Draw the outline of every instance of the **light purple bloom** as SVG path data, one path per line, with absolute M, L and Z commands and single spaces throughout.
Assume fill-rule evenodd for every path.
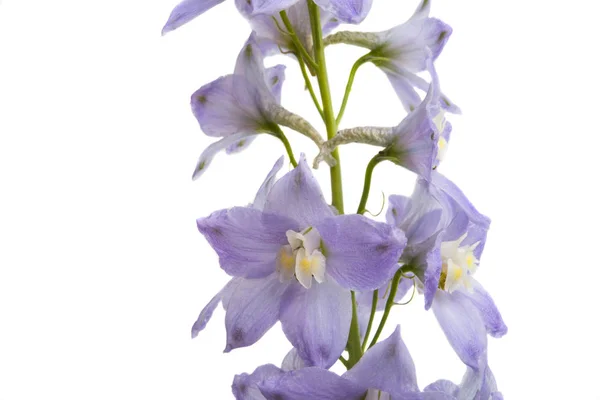
M 417 384 L 415 366 L 408 350 L 401 338 L 399 326 L 390 337 L 369 349 L 357 364 L 341 376 L 323 369 L 312 367 L 289 370 L 278 369 L 272 365 L 259 367 L 252 375 L 243 374 L 235 377 L 232 388 L 237 400 L 271 400 L 275 399 L 296 400 L 357 400 L 365 398 L 369 400 L 389 399 L 400 400 L 451 400 L 455 398 L 448 393 L 431 389 L 427 392 L 421 392 Z M 251 392 L 253 397 L 247 396 Z
M 405 244 L 404 234 L 388 224 L 378 223 L 358 215 L 336 215 L 324 199 L 319 186 L 302 156 L 298 166 L 271 186 L 269 182 L 262 185 L 269 193 L 256 196 L 265 201 L 262 210 L 256 207 L 238 207 L 219 211 L 197 221 L 199 229 L 219 256 L 221 268 L 234 277 L 201 314 L 193 329 L 195 334 L 205 326 L 220 298 L 226 309 L 227 344 L 226 351 L 255 343 L 278 319 L 282 322 L 283 331 L 307 365 L 326 367 L 332 366 L 345 348 L 351 319 L 351 300 L 349 289 L 365 291 L 375 289 L 391 278 L 397 267 L 397 261 Z M 266 182 L 272 180 L 272 172 Z
M 372 4 L 372 0 L 315 0 L 315 2 L 325 13 L 329 13 L 334 16 L 337 20 L 348 23 L 357 24 L 363 21 L 369 12 Z M 225 0 L 183 0 L 172 11 L 167 22 L 161 31 L 163 35 L 178 28 L 194 19 L 215 6 L 223 2 Z M 306 6 L 305 0 L 236 0 L 236 5 L 239 11 L 244 15 L 248 17 L 254 17 L 260 15 L 272 16 L 295 5 L 296 3 L 301 2 Z
M 315 162 L 316 165 L 340 145 L 350 143 L 362 143 L 385 147 L 379 154 L 427 179 L 430 177 L 432 170 L 438 165 L 442 158 L 452 129 L 451 124 L 445 120 L 444 113 L 439 104 L 440 93 L 438 76 L 436 72 L 431 57 L 427 63 L 427 68 L 432 80 L 424 100 L 396 126 L 391 128 L 367 127 L 360 127 L 343 130 L 324 144 Z
M 234 73 L 220 78 L 198 89 L 191 97 L 191 109 L 205 135 L 222 138 L 205 149 L 199 158 L 192 179 L 198 179 L 206 170 L 217 153 L 224 150 L 229 154 L 238 152 L 246 148 L 258 134 L 265 133 L 277 136 L 281 125 L 287 126 L 305 135 L 319 145 L 324 142 L 319 133 L 305 120 L 280 106 L 285 67 L 280 65 L 265 69 L 263 54 L 256 40 L 256 35 L 252 34 L 244 46 L 238 57 Z
M 397 163 L 425 178 L 429 179 L 432 171 L 442 160 L 452 127 L 450 123 L 445 120 L 444 113 L 439 104 L 440 94 L 439 78 L 433 65 L 431 57 L 428 62 L 428 69 L 432 80 L 427 94 L 422 102 L 411 112 L 405 117 L 401 123 L 392 129 L 393 143 L 383 152 L 388 156 L 395 158 Z
M 417 108 L 421 98 L 414 88 L 426 92 L 430 84 L 416 74 L 427 69 L 427 58 L 437 59 L 452 33 L 451 27 L 438 19 L 429 17 L 431 0 L 422 0 L 413 15 L 405 22 L 386 31 L 370 33 L 366 32 L 338 32 L 324 39 L 327 44 L 344 43 L 359 46 L 372 50 L 369 54 L 372 58 L 371 62 L 380 68 L 387 76 L 407 112 Z M 442 107 L 456 113 L 461 111 L 444 96 L 440 96 L 439 100 Z
M 273 122 L 269 119 L 267 111 L 275 104 L 280 104 L 282 82 L 285 78 L 283 64 L 268 69 L 264 68 L 262 53 L 256 44 L 255 37 L 251 37 L 243 48 L 238 57 L 234 74 L 224 76 L 198 89 L 191 97 L 191 104 L 192 110 L 204 133 L 210 136 L 224 138 L 209 146 L 202 154 L 199 159 L 194 173 L 194 179 L 198 178 L 207 168 L 217 152 L 225 150 L 229 153 L 238 152 L 247 146 L 259 132 L 273 132 Z
M 487 333 L 495 337 L 505 335 L 507 328 L 491 297 L 473 277 L 482 254 L 490 222 L 488 218 L 478 212 L 456 185 L 437 172 L 433 172 L 430 181 L 419 179 L 412 197 L 392 196 L 387 216 L 388 222 L 405 231 L 408 243 L 401 259 L 406 269 L 415 273 L 423 285 L 426 308 L 432 307 L 434 313 L 449 342 L 464 363 L 482 376 L 487 364 Z

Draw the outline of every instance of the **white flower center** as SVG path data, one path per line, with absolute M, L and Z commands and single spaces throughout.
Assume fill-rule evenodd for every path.
M 467 237 L 466 233 L 457 240 L 449 242 L 444 242 L 441 244 L 442 266 L 442 275 L 440 281 L 440 288 L 449 292 L 452 292 L 457 289 L 462 287 L 468 290 L 472 290 L 472 275 L 476 272 L 479 262 L 472 251 L 480 244 L 478 242 L 471 245 L 461 246 L 462 241 Z
M 301 232 L 289 230 L 286 233 L 289 245 L 283 246 L 280 250 L 277 259 L 276 268 L 281 282 L 289 281 L 295 276 L 301 285 L 308 289 L 311 287 L 313 275 L 318 284 L 325 281 L 326 259 L 319 249 L 321 240 L 320 235 L 316 229 L 310 227 Z

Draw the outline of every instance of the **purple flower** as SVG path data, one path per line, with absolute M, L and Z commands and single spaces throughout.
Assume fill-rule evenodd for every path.
M 198 89 L 191 97 L 191 108 L 204 133 L 210 136 L 224 138 L 207 147 L 200 156 L 193 175 L 193 179 L 199 178 L 206 170 L 217 153 L 225 149 L 228 154 L 239 152 L 244 149 L 253 141 L 257 134 L 268 133 L 277 136 L 279 131 L 279 124 L 290 127 L 307 136 L 319 145 L 323 142 L 321 136 L 309 123 L 280 106 L 282 85 L 285 67 L 281 65 L 264 69 L 263 55 L 253 33 L 247 41 L 238 57 L 234 74 L 224 76 Z
M 302 156 L 297 167 L 271 186 L 264 184 L 268 193 L 256 197 L 264 199 L 264 207 L 238 207 L 219 211 L 197 221 L 199 229 L 219 256 L 221 268 L 235 278 L 209 303 L 192 329 L 195 335 L 203 328 L 220 300 L 226 309 L 227 346 L 225 351 L 253 344 L 279 319 L 285 334 L 307 365 L 325 367 L 332 366 L 345 348 L 351 319 L 351 299 L 349 290 L 367 291 L 375 289 L 391 278 L 397 267 L 397 261 L 405 245 L 404 234 L 388 224 L 378 223 L 359 215 L 336 215 L 325 201 L 319 186 Z
M 422 283 L 426 308 L 432 307 L 434 313 L 449 342 L 464 363 L 482 376 L 487 365 L 487 333 L 495 337 L 505 335 L 507 328 L 491 297 L 473 277 L 477 269 L 485 243 L 490 220 L 478 212 L 456 185 L 439 173 L 433 172 L 429 181 L 420 178 L 411 199 L 400 196 L 391 196 L 387 218 L 388 222 L 406 232 L 407 245 L 401 259 L 406 269 L 414 272 Z
M 426 92 L 430 84 L 416 74 L 427 69 L 427 61 L 430 55 L 434 61 L 440 54 L 452 32 L 451 27 L 438 19 L 428 17 L 430 9 L 431 0 L 422 0 L 413 15 L 405 22 L 386 31 L 370 33 L 360 32 L 338 32 L 325 39 L 326 44 L 345 43 L 362 47 L 372 50 L 369 54 L 371 61 L 385 73 L 406 110 L 411 111 L 417 107 L 421 100 L 415 88 Z M 443 107 L 456 113 L 461 111 L 444 96 L 440 96 L 438 100 Z
M 417 384 L 415 366 L 408 350 L 401 338 L 399 326 L 390 337 L 369 349 L 357 364 L 341 376 L 327 370 L 313 367 L 284 370 L 271 365 L 259 367 L 252 375 L 244 374 L 235 377 L 232 388 L 237 400 L 271 400 L 275 399 L 296 400 L 314 399 L 319 400 L 357 400 L 366 398 L 370 400 L 389 399 L 408 399 L 452 400 L 454 397 L 441 391 L 436 391 L 432 388 L 426 393 L 420 392 Z
M 372 4 L 372 0 L 315 0 L 315 2 L 324 12 L 329 13 L 334 16 L 337 20 L 348 23 L 357 24 L 364 20 L 370 10 Z M 223 2 L 225 0 L 184 0 L 175 7 L 171 13 L 167 22 L 161 31 L 163 35 L 178 28 L 194 19 L 215 6 Z M 242 14 L 248 17 L 254 17 L 258 15 L 264 15 L 271 16 L 289 8 L 300 2 L 306 5 L 305 0 L 236 0 L 236 5 Z
M 324 144 L 319 155 L 315 160 L 316 165 L 340 145 L 348 143 L 362 143 L 385 147 L 380 155 L 416 173 L 425 179 L 429 179 L 432 171 L 440 162 L 446 149 L 452 127 L 450 123 L 445 120 L 444 113 L 439 104 L 440 93 L 438 76 L 433 65 L 432 59 L 429 58 L 427 69 L 432 79 L 426 98 L 396 126 L 391 128 L 361 127 L 343 130 Z

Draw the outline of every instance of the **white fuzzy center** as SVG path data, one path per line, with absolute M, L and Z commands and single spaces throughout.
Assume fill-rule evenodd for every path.
M 462 287 L 468 290 L 472 290 L 472 275 L 476 272 L 479 262 L 473 253 L 479 242 L 469 245 L 461 246 L 462 241 L 467 237 L 466 233 L 461 237 L 455 241 L 445 242 L 441 243 L 442 267 L 442 276 L 441 283 L 443 289 L 450 292 Z
M 316 229 L 310 227 L 301 232 L 297 232 L 289 229 L 286 233 L 289 244 L 282 247 L 278 255 L 276 267 L 281 282 L 289 281 L 295 276 L 299 283 L 307 289 L 311 288 L 313 276 L 318 283 L 325 282 L 326 261 L 325 257 L 320 250 L 320 235 Z

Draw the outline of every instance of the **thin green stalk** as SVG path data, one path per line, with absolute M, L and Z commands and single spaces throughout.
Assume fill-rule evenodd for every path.
M 281 10 L 280 15 L 283 22 L 290 35 L 290 37 L 300 55 L 306 62 L 311 70 L 317 70 L 317 65 L 311 56 L 303 46 L 295 32 L 294 28 L 289 19 L 285 10 Z
M 376 313 L 378 301 L 378 289 L 373 292 L 371 312 L 369 320 L 365 334 L 363 340 L 361 348 L 363 353 L 365 352 L 368 341 L 371 331 L 374 320 L 374 317 Z
M 348 345 L 347 343 L 349 357 L 348 358 L 348 362 L 346 366 L 349 370 L 351 368 L 359 361 L 363 354 L 360 337 L 360 330 L 358 322 L 357 305 L 354 291 L 351 291 L 352 309 L 352 317 L 349 334 Z
M 313 0 L 307 0 L 311 24 L 313 39 L 313 48 L 315 56 L 315 61 L 317 65 L 316 73 L 320 91 L 328 140 L 334 137 L 337 132 L 337 124 L 333 109 L 327 71 L 323 41 L 323 37 L 321 25 L 320 10 Z M 344 213 L 341 165 L 338 151 L 336 148 L 331 154 L 336 161 L 336 165 L 330 168 L 331 183 L 332 191 L 332 204 L 338 210 L 340 214 Z
M 357 214 L 363 214 L 366 210 L 366 204 L 369 196 L 370 190 L 373 171 L 376 166 L 381 162 L 385 160 L 385 157 L 383 157 L 379 154 L 378 154 L 372 158 L 368 164 L 365 173 L 362 196 L 357 210 Z
M 370 348 L 376 344 L 382 332 L 390 312 L 392 307 L 394 304 L 394 299 L 397 291 L 398 285 L 402 276 L 402 272 L 400 268 L 395 274 L 392 280 L 390 292 L 387 299 L 386 304 L 382 318 L 380 322 L 377 330 L 368 348 Z
M 336 124 L 339 126 L 344 114 L 347 104 L 352 87 L 356 74 L 359 68 L 364 64 L 370 61 L 371 57 L 370 53 L 359 58 L 354 64 L 351 69 L 347 83 L 342 103 L 336 119 Z
M 323 120 L 325 119 L 323 111 L 318 99 L 315 93 L 309 76 L 307 72 L 305 64 L 302 57 L 297 57 L 303 77 L 304 77 L 306 88 L 307 88 L 316 107 L 320 115 Z
M 286 136 L 283 131 L 277 124 L 272 127 L 273 135 L 276 137 L 282 142 L 285 148 L 289 158 L 294 168 L 297 166 L 297 162 L 295 158 L 290 144 Z
M 340 363 L 341 361 L 343 365 L 348 369 L 350 369 L 348 362 L 348 360 L 347 360 L 342 356 L 340 356 L 339 359 Z

